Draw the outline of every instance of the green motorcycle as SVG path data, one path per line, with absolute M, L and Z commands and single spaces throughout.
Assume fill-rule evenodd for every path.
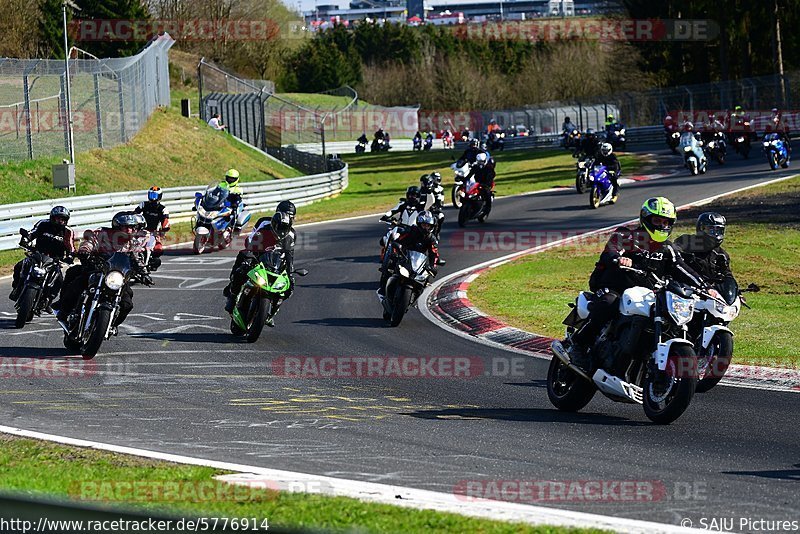
M 248 278 L 237 295 L 230 326 L 230 331 L 235 335 L 245 336 L 249 344 L 257 341 L 266 323 L 274 316 L 277 301 L 284 298 L 290 287 L 290 274 L 285 271 L 285 253 L 278 250 L 266 251 L 260 258 L 258 262 L 248 273 Z M 309 272 L 305 269 L 299 269 L 291 273 L 301 276 L 306 276 Z

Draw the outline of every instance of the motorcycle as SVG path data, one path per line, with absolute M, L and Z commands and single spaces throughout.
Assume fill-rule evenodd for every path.
M 397 242 L 391 242 L 389 253 L 392 255 L 386 268 L 394 270 L 386 282 L 385 297 L 380 299 L 383 307 L 383 319 L 395 327 L 399 325 L 410 306 L 414 305 L 424 289 L 429 283 L 431 277 L 436 275 L 437 271 L 429 265 L 429 259 L 426 253 L 411 250 L 405 251 Z
M 504 150 L 505 140 L 505 132 L 501 131 L 500 132 L 492 131 L 488 136 L 488 141 L 487 145 L 489 150 L 493 151 L 496 150 L 500 151 Z
M 763 143 L 762 141 L 764 152 L 772 170 L 776 170 L 779 166 L 786 169 L 790 163 L 790 156 L 786 144 L 777 133 L 769 133 L 764 138 Z
M 609 176 L 610 172 L 604 165 L 595 165 L 589 175 L 589 204 L 591 208 L 596 209 L 604 205 L 616 203 L 617 198 L 614 195 L 613 186 Z
M 631 268 L 621 267 L 653 278 L 655 290 L 636 286 L 626 290 L 619 300 L 619 315 L 602 329 L 601 333 L 589 348 L 593 372 L 591 376 L 570 362 L 569 355 L 559 341 L 554 341 L 550 347 L 554 355 L 549 366 L 547 381 L 548 399 L 559 410 L 575 412 L 586 406 L 598 390 L 615 402 L 642 404 L 646 417 L 658 424 L 668 424 L 675 420 L 688 408 L 695 391 L 697 380 L 697 360 L 692 343 L 687 337 L 687 324 L 691 321 L 694 311 L 694 289 L 672 280 L 661 279 L 654 274 Z M 571 306 L 572 310 L 564 322 L 567 327 L 567 340 L 582 327 L 589 317 L 589 303 L 594 294 L 583 291 Z
M 454 184 L 451 193 L 451 198 L 453 206 L 457 208 L 460 208 L 462 204 L 465 177 L 468 175 L 471 169 L 471 163 L 465 162 L 460 168 L 457 163 L 452 164 L 450 168 L 454 170 Z
M 724 133 L 720 132 L 716 132 L 710 140 L 705 144 L 704 151 L 708 157 L 716 160 L 720 165 L 724 165 L 727 152 L 727 145 Z
M 584 157 L 583 159 L 579 159 L 576 163 L 576 190 L 578 194 L 583 194 L 586 192 L 589 185 L 589 174 L 594 164 L 594 158 L 590 157 Z
M 102 343 L 112 335 L 112 325 L 119 313 L 123 290 L 129 285 L 135 272 L 130 252 L 116 252 L 104 260 L 95 257 L 90 265 L 93 271 L 90 275 L 87 287 L 83 292 L 74 311 L 70 315 L 66 324 L 59 322 L 64 332 L 63 344 L 67 349 L 79 351 L 83 358 L 87 360 L 92 359 L 98 352 Z
M 240 205 L 240 209 L 237 214 L 232 211 L 228 200 L 229 190 L 220 186 L 216 183 L 211 183 L 203 194 L 195 193 L 195 205 L 192 209 L 197 212 L 197 216 L 192 219 L 193 232 L 195 236 L 192 250 L 196 254 L 201 254 L 209 247 L 217 247 L 221 251 L 231 245 L 234 234 L 234 227 L 236 222 L 243 227 L 252 216 L 244 210 L 244 204 Z
M 561 142 L 561 146 L 566 149 L 572 149 L 576 147 L 580 144 L 581 134 L 579 130 L 575 129 L 569 132 L 563 132 Z
M 371 152 L 386 152 L 391 148 L 388 141 L 389 140 L 383 139 L 374 139 L 371 144 L 370 148 Z
M 244 337 L 250 343 L 257 341 L 267 321 L 274 316 L 273 310 L 278 299 L 283 298 L 290 285 L 290 274 L 285 271 L 285 252 L 278 250 L 270 250 L 262 254 L 257 263 L 247 274 L 248 278 L 237 295 L 230 325 L 231 334 Z M 297 269 L 292 273 L 303 277 L 308 274 L 307 269 Z
M 414 137 L 412 141 L 413 142 L 412 151 L 420 151 L 422 148 L 422 141 L 421 137 Z
M 447 136 L 443 136 L 442 138 L 443 148 L 446 149 L 453 149 L 454 147 L 453 137 L 449 135 Z
M 679 145 L 680 141 L 680 136 L 681 138 L 680 132 L 674 130 L 666 132 L 666 142 L 672 153 L 677 155 L 679 153 L 677 149 Z
M 607 128 L 606 133 L 606 139 L 612 146 L 616 151 L 616 149 L 624 151 L 626 147 L 626 129 L 624 125 L 618 122 L 617 122 Z
M 357 154 L 361 154 L 365 153 L 366 149 L 367 143 L 363 141 L 358 141 L 356 146 L 355 147 L 355 153 Z
M 483 186 L 473 177 L 464 185 L 464 189 L 458 192 L 462 199 L 458 215 L 458 225 L 463 228 L 469 220 L 476 219 L 483 224 L 487 215 L 485 213 L 485 201 L 483 195 Z M 494 195 L 494 191 L 489 193 Z
M 432 135 L 428 135 L 425 140 L 424 143 L 424 149 L 425 151 L 429 151 L 432 147 L 433 141 L 433 137 Z
M 29 231 L 20 228 L 21 239 L 19 244 L 26 252 L 26 257 L 23 261 L 19 282 L 22 286 L 14 305 L 17 311 L 15 323 L 15 328 L 23 328 L 25 324 L 33 320 L 34 315 L 39 316 L 48 306 L 56 295 L 50 294 L 54 281 L 60 273 L 61 266 L 58 260 L 52 258 L 48 255 L 32 248 L 29 242 Z M 71 263 L 70 257 L 67 263 Z
M 681 135 L 680 145 L 682 149 L 684 156 L 685 167 L 689 169 L 692 175 L 703 174 L 707 171 L 707 158 L 701 146 L 692 133 L 688 132 Z
M 422 209 L 422 207 L 407 204 L 399 214 L 399 220 L 394 219 L 388 220 L 381 218 L 380 221 L 386 223 L 389 227 L 388 232 L 380 239 L 381 252 L 380 256 L 382 261 L 383 259 L 387 245 L 397 237 L 400 229 L 411 227 L 416 225 L 417 218 Z M 401 202 L 406 198 L 400 198 Z
M 736 153 L 742 155 L 744 159 L 748 159 L 751 148 L 751 142 L 749 130 L 750 128 L 750 121 L 745 121 L 741 126 L 747 131 L 738 131 L 733 136 L 732 144 Z
M 715 285 L 723 300 L 716 299 L 709 296 L 695 301 L 696 314 L 689 326 L 690 338 L 694 340 L 694 345 L 698 358 L 698 382 L 696 391 L 702 393 L 710 390 L 723 378 L 731 362 L 733 354 L 733 334 L 728 326 L 739 314 L 742 306 L 749 307 L 744 296 L 744 292 L 757 292 L 761 290 L 756 284 L 751 284 L 745 289 L 740 289 L 734 277 L 726 277 Z

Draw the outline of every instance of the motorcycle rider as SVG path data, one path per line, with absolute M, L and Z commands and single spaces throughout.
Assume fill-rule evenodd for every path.
M 589 157 L 595 157 L 599 149 L 600 140 L 599 136 L 595 130 L 591 128 L 588 128 L 583 136 L 578 143 L 573 154 L 573 158 L 582 159 Z
M 396 206 L 392 208 L 379 219 L 384 222 L 390 222 L 398 214 L 404 211 L 408 207 L 419 210 L 422 208 L 421 199 L 421 189 L 417 186 L 409 186 L 406 191 L 405 198 L 400 200 Z
M 470 177 L 475 177 L 476 181 L 481 184 L 481 191 L 485 205 L 482 213 L 478 218 L 478 222 L 483 222 L 488 216 L 491 211 L 494 185 L 494 180 L 496 176 L 495 167 L 496 165 L 494 159 L 484 153 L 480 153 L 476 156 L 475 163 L 465 177 L 465 182 L 469 181 Z
M 239 223 L 239 215 L 242 201 L 243 189 L 239 184 L 240 180 L 240 174 L 236 169 L 232 168 L 227 171 L 223 180 L 219 183 L 219 187 L 223 189 L 228 189 L 229 193 L 227 199 L 230 203 L 231 215 L 233 218 L 235 232 L 241 231 L 242 227 Z
M 361 143 L 366 146 L 369 142 L 365 132 L 362 132 L 362 134 L 357 140 L 358 143 Z
M 163 196 L 163 192 L 159 186 L 153 186 L 148 191 L 147 200 L 140 203 L 135 209 L 135 213 L 142 214 L 146 222 L 146 229 L 154 236 L 155 242 L 149 263 L 148 268 L 151 272 L 157 270 L 161 263 L 160 257 L 163 253 L 163 248 L 162 241 L 164 234 L 170 230 L 169 213 L 165 206 L 161 202 Z
M 417 130 L 412 140 L 413 146 L 416 150 L 417 147 L 421 148 L 422 146 L 422 138 L 421 131 Z
M 438 242 L 434 234 L 434 230 L 436 223 L 433 214 L 429 211 L 421 211 L 417 217 L 416 224 L 402 229 L 394 242 L 406 249 L 428 254 L 429 263 L 435 274 L 437 265 L 443 264 L 440 259 L 438 249 Z M 377 293 L 381 301 L 385 296 L 386 284 L 392 273 L 393 269 L 394 254 L 386 254 L 383 259 L 382 265 L 380 269 L 381 273 L 380 283 Z
M 772 117 L 770 123 L 767 128 L 767 132 L 765 134 L 770 132 L 777 133 L 780 139 L 782 140 L 786 147 L 788 152 L 791 154 L 790 134 L 789 126 L 787 122 L 783 121 L 781 112 L 776 108 L 772 108 Z
M 562 133 L 565 137 L 572 133 L 572 131 L 578 128 L 572 122 L 570 117 L 566 116 L 562 125 Z
M 58 308 L 56 317 L 62 324 L 67 325 L 69 318 L 77 304 L 81 294 L 87 287 L 90 274 L 96 270 L 94 263 L 98 260 L 105 260 L 116 252 L 130 252 L 133 270 L 139 272 L 142 283 L 146 285 L 154 284 L 145 265 L 139 263 L 146 243 L 141 233 L 146 223 L 142 215 L 131 211 L 123 211 L 114 215 L 111 222 L 111 227 L 102 227 L 96 230 L 88 230 L 84 233 L 82 242 L 75 255 L 80 259 L 81 264 L 70 267 L 66 272 L 59 302 L 52 305 Z M 125 319 L 133 307 L 133 293 L 129 285 L 125 285 L 122 290 L 118 316 L 112 324 L 112 335 L 116 335 L 116 329 Z
M 707 281 L 716 281 L 732 275 L 730 267 L 730 256 L 722 247 L 726 226 L 726 220 L 724 216 L 715 212 L 704 212 L 698 216 L 695 234 L 685 234 L 676 239 L 675 244 L 687 264 Z
M 610 132 L 615 125 L 616 125 L 616 121 L 613 114 L 608 114 L 605 121 L 604 125 L 606 132 Z
M 444 221 L 444 216 L 443 212 L 444 204 L 444 189 L 441 185 L 441 174 L 436 172 L 426 175 L 420 176 L 420 205 L 424 208 L 432 212 L 437 222 L 435 233 L 438 236 Z
M 619 188 L 618 180 L 621 173 L 621 167 L 618 158 L 613 152 L 613 148 L 611 144 L 607 142 L 603 142 L 600 146 L 594 162 L 595 165 L 604 165 L 608 169 L 613 191 L 611 203 L 614 203 L 618 200 Z
M 255 227 L 245 241 L 245 248 L 239 252 L 230 274 L 230 282 L 223 290 L 223 294 L 227 299 L 225 309 L 227 313 L 232 313 L 236 302 L 236 298 L 247 279 L 247 274 L 255 265 L 259 257 L 266 251 L 276 249 L 281 250 L 285 255 L 285 268 L 289 275 L 290 285 L 284 294 L 278 298 L 273 307 L 272 312 L 265 324 L 274 328 L 274 317 L 278 312 L 282 303 L 290 297 L 293 292 L 294 286 L 293 266 L 294 252 L 297 235 L 293 225 L 296 214 L 296 207 L 291 201 L 285 200 L 279 203 L 274 214 L 269 218 L 264 217 L 258 220 Z
M 61 206 L 56 206 L 51 209 L 48 219 L 43 219 L 37 222 L 27 236 L 21 239 L 30 242 L 35 240 L 34 250 L 47 255 L 55 260 L 65 260 L 71 263 L 71 257 L 74 253 L 74 232 L 68 225 L 70 214 L 68 208 Z M 9 296 L 10 299 L 16 301 L 24 284 L 21 277 L 24 259 L 15 264 L 13 271 L 12 291 Z M 49 301 L 56 297 L 62 288 L 63 278 L 59 269 L 49 290 Z
M 467 149 L 465 149 L 461 156 L 456 163 L 456 167 L 462 167 L 465 163 L 474 164 L 476 160 L 477 155 L 486 151 L 480 147 L 480 141 L 476 138 L 471 138 Z
M 592 363 L 586 352 L 588 345 L 594 341 L 604 325 L 615 317 L 619 307 L 618 300 L 625 290 L 636 286 L 654 288 L 650 277 L 624 270 L 623 267 L 632 267 L 654 272 L 659 278 L 667 275 L 698 288 L 708 289 L 700 276 L 685 263 L 677 249 L 669 240 L 677 215 L 674 205 L 665 197 L 654 197 L 646 200 L 640 209 L 639 224 L 636 228 L 620 227 L 610 237 L 589 280 L 589 288 L 595 294 L 589 306 L 590 313 L 588 321 L 572 335 L 566 347 L 559 341 L 553 341 L 552 349 L 566 358 L 584 372 L 590 372 Z

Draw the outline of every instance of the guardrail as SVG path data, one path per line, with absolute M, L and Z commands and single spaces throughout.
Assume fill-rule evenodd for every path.
M 78 236 L 83 230 L 109 224 L 114 214 L 123 210 L 132 209 L 147 197 L 145 190 L 52 199 L 40 201 L 4 205 L 0 217 L 0 251 L 17 248 L 19 240 L 18 228 L 31 228 L 38 220 L 46 218 L 53 206 L 64 205 L 72 212 L 70 223 Z M 348 167 L 344 163 L 341 169 L 325 173 L 295 178 L 243 183 L 245 207 L 252 213 L 273 209 L 281 200 L 290 200 L 299 206 L 340 193 L 348 186 Z M 194 213 L 191 209 L 194 205 L 195 193 L 205 191 L 206 185 L 164 188 L 163 202 L 170 213 L 170 219 L 177 222 L 189 220 Z

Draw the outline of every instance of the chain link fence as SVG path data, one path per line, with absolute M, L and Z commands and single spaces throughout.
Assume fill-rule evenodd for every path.
M 97 59 L 73 59 L 69 60 L 74 147 L 76 152 L 99 147 L 107 148 L 127 141 L 143 127 L 153 110 L 158 106 L 166 106 L 170 104 L 168 52 L 175 40 L 165 34 L 152 42 L 139 54 L 125 58 Z M 22 160 L 69 154 L 65 66 L 63 60 L 25 60 L 0 58 L 0 161 Z

